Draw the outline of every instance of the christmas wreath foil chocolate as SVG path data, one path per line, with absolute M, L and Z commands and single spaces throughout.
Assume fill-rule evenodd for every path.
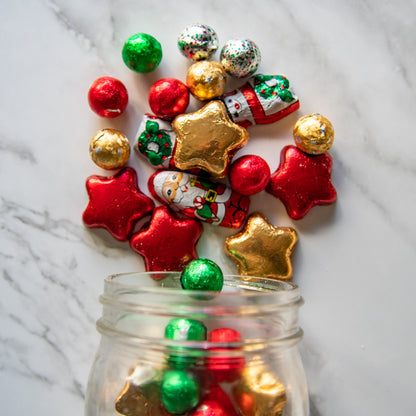
M 248 80 L 248 82 L 238 89 L 229 93 L 223 95 L 221 99 L 226 106 L 230 118 L 237 124 L 245 128 L 251 125 L 260 124 L 271 124 L 285 117 L 299 108 L 299 101 L 292 88 L 290 88 L 289 81 L 284 75 L 267 75 L 257 74 Z
M 149 179 L 148 186 L 151 193 L 158 201 L 164 204 L 168 204 L 171 208 L 191 218 L 195 218 L 216 225 L 233 228 L 239 228 L 243 223 L 246 217 L 250 202 L 249 198 L 233 191 L 228 187 L 220 183 L 214 182 L 206 178 L 183 172 L 175 171 L 157 171 Z
M 175 148 L 176 136 L 172 129 L 170 122 L 149 114 L 145 114 L 139 127 L 136 135 L 137 139 L 137 144 L 135 148 L 150 164 L 156 168 L 165 168 L 174 167 L 172 156 Z

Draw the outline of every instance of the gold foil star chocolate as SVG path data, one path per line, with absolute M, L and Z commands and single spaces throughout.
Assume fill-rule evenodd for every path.
M 159 387 L 160 381 L 160 376 L 154 368 L 146 365 L 138 365 L 131 369 L 125 385 L 116 400 L 115 405 L 116 411 L 122 415 L 127 416 L 170 416 L 160 401 Z
M 176 148 L 174 156 L 175 166 L 182 170 L 187 170 L 197 168 L 203 169 L 215 177 L 224 177 L 230 160 L 237 150 L 244 146 L 248 141 L 248 134 L 245 129 L 233 123 L 229 118 L 224 104 L 220 101 L 211 101 L 201 109 L 193 113 L 185 114 L 179 116 L 175 118 L 172 124 L 173 129 L 177 137 Z
M 246 368 L 237 384 L 233 388 L 232 392 L 239 411 L 242 416 L 282 416 L 286 402 L 286 396 L 285 389 L 282 383 L 278 381 L 277 377 L 271 373 L 262 365 L 253 365 Z
M 291 253 L 297 240 L 297 235 L 294 229 L 286 227 L 276 227 L 269 223 L 267 219 L 260 213 L 252 213 L 248 219 L 242 231 L 226 239 L 224 245 L 224 251 L 228 255 L 236 262 L 239 274 L 243 275 L 252 276 L 274 278 L 284 280 L 289 280 L 292 276 L 292 268 L 290 258 Z

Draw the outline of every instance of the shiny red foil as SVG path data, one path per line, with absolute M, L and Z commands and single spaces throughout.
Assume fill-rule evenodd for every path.
M 91 176 L 87 179 L 86 186 L 89 197 L 89 203 L 83 214 L 83 220 L 86 226 L 90 228 L 103 228 L 107 230 L 117 239 L 121 241 L 128 240 L 132 232 L 134 225 L 138 220 L 151 213 L 154 207 L 154 201 L 142 193 L 137 184 L 137 173 L 131 168 L 125 168 L 115 175 L 109 177 L 95 176 Z
M 336 191 L 331 182 L 331 174 L 332 160 L 329 154 L 325 154 L 314 156 L 306 154 L 294 146 L 285 146 L 281 152 L 281 159 L 279 167 L 272 175 L 266 191 L 282 201 L 286 208 L 288 215 L 295 220 L 303 218 L 310 209 L 316 205 L 324 205 L 333 203 L 336 198 Z
M 204 394 L 200 403 L 193 413 L 191 413 L 191 416 L 238 416 L 238 415 L 231 400 L 227 394 L 218 384 L 215 384 L 210 387 L 208 392 Z
M 218 382 L 231 382 L 236 380 L 240 376 L 245 364 L 245 358 L 228 354 L 226 352 L 235 351 L 229 348 L 216 348 L 213 350 L 224 352 L 224 355 L 207 356 L 207 367 L 214 375 Z M 230 328 L 217 328 L 209 333 L 208 339 L 210 342 L 221 343 L 226 343 L 241 342 L 241 336 L 239 332 Z
M 271 174 L 270 169 L 266 161 L 262 158 L 256 155 L 246 155 L 239 158 L 233 162 L 230 168 L 229 175 L 230 185 L 233 190 L 243 195 L 253 195 L 264 190 L 269 182 Z
M 155 207 L 150 223 L 147 227 L 143 227 L 140 231 L 132 236 L 130 243 L 132 249 L 144 258 L 146 271 L 181 271 L 185 265 L 198 256 L 195 248 L 203 229 L 202 225 L 197 220 L 181 218 L 165 206 Z
M 215 401 L 212 401 L 202 400 L 198 405 L 196 409 L 192 412 L 190 416 L 229 416 L 221 405 Z
M 102 117 L 109 118 L 114 118 L 122 114 L 127 106 L 128 102 L 128 96 L 127 89 L 121 81 L 111 77 L 101 77 L 94 81 L 88 92 L 88 101 L 91 109 L 97 114 Z
M 180 114 L 184 113 L 189 103 L 189 94 L 187 86 L 179 80 L 172 78 L 164 78 L 153 84 L 149 92 L 149 104 L 154 114 L 163 119 L 171 119 Z

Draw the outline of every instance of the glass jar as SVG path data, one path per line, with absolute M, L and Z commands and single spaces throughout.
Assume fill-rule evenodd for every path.
M 180 288 L 179 273 L 156 272 L 113 275 L 105 280 L 104 294 L 100 298 L 103 308 L 103 315 L 96 323 L 102 338 L 89 378 L 84 416 L 165 416 L 176 414 L 203 416 L 307 416 L 309 412 L 307 388 L 304 372 L 297 345 L 304 334 L 298 325 L 298 309 L 304 303 L 295 284 L 270 279 L 236 276 L 224 276 L 224 287 L 222 293 L 187 291 Z M 199 328 L 199 335 L 205 331 L 209 336 L 189 337 L 190 322 Z M 174 337 L 168 336 L 167 328 L 180 322 L 182 326 Z

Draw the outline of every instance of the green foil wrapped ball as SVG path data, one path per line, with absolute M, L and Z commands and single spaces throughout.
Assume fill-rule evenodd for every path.
M 223 287 L 223 274 L 219 266 L 209 259 L 198 259 L 192 261 L 185 266 L 181 274 L 180 281 L 183 289 L 189 290 L 212 291 L 221 291 Z
M 197 406 L 200 395 L 200 388 L 196 380 L 192 375 L 185 371 L 177 370 L 172 370 L 165 373 L 161 385 L 161 400 L 167 411 L 173 414 L 178 415 L 182 414 Z
M 153 71 L 159 64 L 162 58 L 162 49 L 160 44 L 153 36 L 143 33 L 139 33 L 128 38 L 123 47 L 122 54 L 123 62 L 132 70 L 141 73 L 145 73 Z
M 185 318 L 173 318 L 168 324 L 165 329 L 165 338 L 179 341 L 192 340 L 196 341 L 201 340 L 207 340 L 207 329 L 203 323 L 199 321 Z
M 165 329 L 165 338 L 178 341 L 203 341 L 207 339 L 207 329 L 203 323 L 199 321 L 185 318 L 173 318 L 168 324 Z M 186 347 L 169 347 L 172 351 L 168 358 L 168 364 L 176 369 L 185 369 L 190 367 L 195 364 L 198 358 L 193 353 L 192 357 Z

